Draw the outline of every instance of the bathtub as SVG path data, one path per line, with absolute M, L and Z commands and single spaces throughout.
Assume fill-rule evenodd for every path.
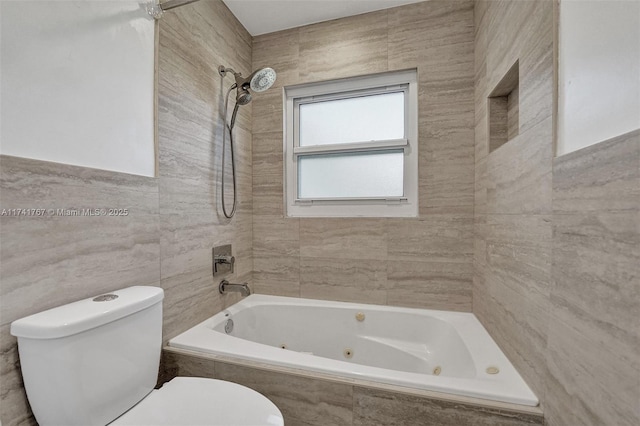
M 404 308 L 260 295 L 252 295 L 170 340 L 169 346 L 177 348 L 338 376 L 437 392 L 529 406 L 538 406 L 537 398 L 473 314 L 456 312 Z

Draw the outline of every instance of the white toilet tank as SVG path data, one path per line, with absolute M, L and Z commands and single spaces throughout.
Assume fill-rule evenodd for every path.
M 163 289 L 155 287 L 138 286 L 123 289 L 109 294 L 72 303 L 17 320 L 11 324 L 11 334 L 17 337 L 20 360 L 26 392 L 34 415 L 41 426 L 54 425 L 106 425 L 125 412 L 152 391 L 156 383 L 160 358 L 162 337 L 162 309 Z

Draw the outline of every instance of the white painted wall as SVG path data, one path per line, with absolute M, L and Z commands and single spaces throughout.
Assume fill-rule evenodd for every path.
M 12 1 L 0 0 L 0 154 L 37 159 L 148 176 L 155 175 L 154 120 L 153 96 L 154 92 L 154 22 L 146 13 L 143 3 L 127 0 L 91 1 Z
M 579 0 L 561 0 L 559 20 L 559 98 L 557 155 L 562 155 L 640 128 L 640 0 L 599 0 L 595 1 Z

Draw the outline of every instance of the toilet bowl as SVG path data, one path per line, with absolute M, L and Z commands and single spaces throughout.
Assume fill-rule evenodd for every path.
M 26 393 L 36 420 L 42 426 L 53 425 L 78 426 L 101 425 L 159 426 L 163 425 L 206 426 L 283 426 L 283 418 L 277 407 L 264 396 L 253 390 L 234 383 L 205 378 L 177 377 L 155 390 L 159 366 L 162 338 L 162 311 L 163 289 L 155 287 L 136 286 L 62 306 L 14 321 L 11 325 L 11 333 L 17 337 L 21 367 Z
M 176 377 L 159 389 L 153 391 L 135 406 L 110 424 L 114 426 L 138 426 L 147 425 L 151 426 L 180 425 L 190 426 L 199 425 L 240 426 L 273 425 L 283 425 L 282 415 L 276 406 L 268 399 L 259 393 L 248 388 L 231 382 L 211 379 L 187 377 Z

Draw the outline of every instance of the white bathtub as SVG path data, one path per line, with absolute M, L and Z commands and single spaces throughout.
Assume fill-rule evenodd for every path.
M 252 295 L 170 340 L 169 346 L 179 348 L 346 377 L 529 406 L 538 406 L 538 400 L 474 315 L 469 313 L 402 308 L 260 295 Z M 233 322 L 233 330 L 227 334 L 224 329 L 230 318 Z

